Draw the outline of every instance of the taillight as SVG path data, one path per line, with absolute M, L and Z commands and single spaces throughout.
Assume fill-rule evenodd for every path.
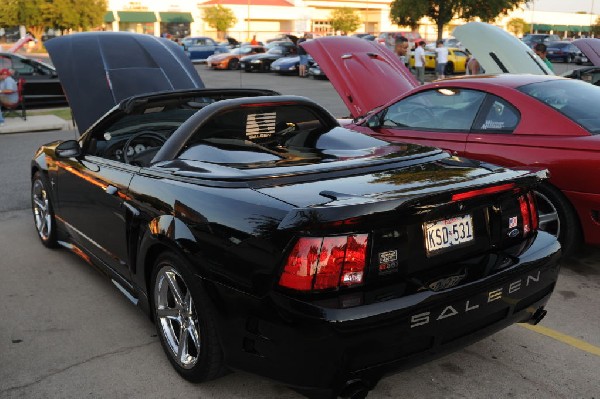
M 523 195 L 519 197 L 520 209 L 521 214 L 523 223 L 523 235 L 526 236 L 530 233 L 531 229 L 531 221 L 529 205 L 527 199 L 527 197 Z
M 532 223 L 532 229 L 536 231 L 539 227 L 539 219 L 535 199 L 533 192 L 530 192 L 527 194 L 530 211 Z
M 325 290 L 358 285 L 363 283 L 367 255 L 366 250 L 368 238 L 368 234 L 358 234 L 356 235 L 329 237 L 303 237 L 298 239 L 288 257 L 279 281 L 280 286 L 300 291 Z
M 532 192 L 528 192 L 528 193 L 519 197 L 519 203 L 521 215 L 523 222 L 523 235 L 526 236 L 530 233 L 538 229 L 539 225 L 539 221 L 536 207 L 535 202 L 534 195 Z

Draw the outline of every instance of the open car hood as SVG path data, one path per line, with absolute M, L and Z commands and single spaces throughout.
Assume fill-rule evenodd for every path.
M 600 67 L 600 39 L 596 38 L 585 38 L 573 41 L 573 44 L 578 47 L 587 58 L 592 62 L 594 66 Z
M 485 74 L 513 73 L 520 74 L 555 75 L 536 54 L 527 45 L 511 34 L 498 27 L 486 23 L 476 22 L 471 22 L 454 29 L 453 36 L 460 40 L 464 46 L 479 62 L 485 70 Z
M 189 59 L 178 45 L 168 40 L 146 35 L 123 32 L 90 32 L 68 35 L 46 41 L 45 45 L 56 69 L 80 132 L 84 132 L 98 119 L 122 100 L 131 96 L 162 91 L 203 88 L 203 83 Z
M 418 86 L 418 82 L 410 72 L 399 60 L 398 56 L 382 45 L 362 39 L 350 37 L 326 37 L 304 42 L 300 45 L 312 56 L 329 79 L 355 118 L 379 106 L 387 103 L 401 95 Z

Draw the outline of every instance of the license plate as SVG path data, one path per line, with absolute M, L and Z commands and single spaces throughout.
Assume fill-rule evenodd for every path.
M 424 224 L 426 247 L 428 254 L 447 248 L 461 245 L 469 242 L 474 239 L 473 230 L 473 223 L 471 214 L 459 216 L 448 219 L 429 222 Z

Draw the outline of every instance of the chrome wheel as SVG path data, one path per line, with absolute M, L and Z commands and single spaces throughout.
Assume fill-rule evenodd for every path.
M 173 359 L 179 366 L 185 369 L 192 369 L 197 363 L 201 348 L 198 318 L 193 300 L 189 289 L 180 274 L 172 266 L 163 266 L 156 275 L 154 295 L 157 321 L 161 333 Z
M 32 189 L 32 201 L 35 225 L 39 235 L 43 241 L 49 241 L 52 234 L 52 217 L 48 195 L 44 186 L 40 179 L 36 179 L 33 184 Z
M 558 237 L 560 236 L 561 228 L 561 224 L 557 208 L 555 206 L 548 197 L 538 191 L 535 192 L 539 218 L 539 228 L 544 231 Z

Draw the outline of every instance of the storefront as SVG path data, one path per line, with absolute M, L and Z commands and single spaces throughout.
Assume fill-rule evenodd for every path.
M 160 30 L 161 36 L 177 39 L 189 36 L 191 31 L 191 24 L 194 20 L 191 13 L 187 12 L 159 12 L 160 24 Z
M 119 30 L 122 31 L 155 35 L 155 22 L 157 22 L 156 13 L 149 11 L 116 11 L 119 19 Z

